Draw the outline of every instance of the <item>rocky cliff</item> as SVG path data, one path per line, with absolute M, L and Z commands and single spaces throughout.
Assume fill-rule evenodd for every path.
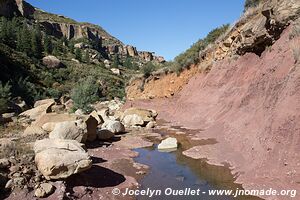
M 163 57 L 154 55 L 154 52 L 149 52 L 139 51 L 134 47 L 129 45 L 125 45 L 120 41 L 108 33 L 100 26 L 88 23 L 81 23 L 61 15 L 51 14 L 34 7 L 26 2 L 22 0 L 0 0 L 0 16 L 10 17 L 17 16 L 21 16 L 25 17 L 29 19 L 34 19 L 39 21 L 46 33 L 53 36 L 58 38 L 65 37 L 69 40 L 73 39 L 76 40 L 85 38 L 94 41 L 100 41 L 103 52 L 107 54 L 107 57 L 111 57 L 113 55 L 118 54 L 122 57 L 126 57 L 128 56 L 136 58 L 140 60 L 140 62 L 145 63 L 149 61 L 155 61 L 160 63 L 164 61 Z

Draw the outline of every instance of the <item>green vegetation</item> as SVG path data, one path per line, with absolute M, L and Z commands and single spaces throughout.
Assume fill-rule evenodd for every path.
M 99 86 L 98 88 L 96 81 L 92 78 L 94 77 L 89 77 L 85 80 L 80 80 L 79 82 L 72 91 L 71 93 L 71 97 L 74 102 L 74 109 L 81 109 L 86 112 L 90 112 L 92 109 L 91 110 L 90 104 L 94 103 L 95 102 L 100 99 L 99 92 Z
M 260 0 L 246 0 L 244 6 L 244 11 L 245 11 L 250 8 L 258 6 L 258 4 L 262 1 Z
M 6 112 L 7 109 L 9 104 L 9 100 L 11 99 L 11 94 L 10 89 L 11 91 L 11 85 L 8 83 L 4 84 L 3 85 L 1 81 L 0 82 L 0 114 Z
M 131 57 L 127 57 L 124 62 L 123 65 L 125 68 L 132 70 L 139 70 L 139 68 L 137 64 L 135 63 Z
M 150 76 L 152 72 L 156 69 L 155 65 L 151 62 L 146 63 L 142 68 L 142 71 L 144 75 L 145 78 L 146 76 L 146 78 Z
M 115 55 L 113 59 L 113 62 L 112 67 L 114 68 L 118 68 L 120 64 L 120 61 L 118 55 Z
M 229 24 L 225 24 L 220 27 L 216 28 L 210 32 L 208 34 L 204 39 L 200 39 L 199 41 L 195 43 L 187 50 L 176 57 L 175 58 L 173 62 L 169 62 L 164 65 L 172 69 L 178 73 L 179 73 L 184 69 L 192 65 L 192 64 L 196 64 L 199 60 L 199 52 L 204 50 L 208 45 L 212 44 L 223 34 L 228 30 L 229 26 Z
M 71 94 L 76 98 L 76 107 L 88 110 L 83 104 L 92 102 L 96 99 L 101 98 L 107 100 L 117 97 L 121 98 L 125 98 L 125 82 L 131 77 L 114 75 L 109 69 L 106 69 L 104 63 L 100 62 L 97 64 L 92 63 L 90 59 L 90 49 L 82 50 L 74 47 L 74 44 L 81 42 L 91 47 L 97 53 L 98 48 L 100 57 L 107 58 L 105 54 L 102 54 L 101 41 L 99 40 L 92 41 L 85 38 L 77 40 L 73 39 L 69 41 L 66 37 L 58 38 L 48 35 L 42 30 L 38 22 L 33 22 L 21 17 L 9 19 L 0 16 L 0 57 L 1 63 L 0 68 L 1 72 L 0 74 L 1 88 L 4 92 L 0 91 L 5 98 L 0 97 L 0 107 L 1 113 L 8 105 L 8 100 L 16 97 L 20 97 L 25 100 L 28 105 L 33 105 L 34 101 L 49 97 L 58 98 L 65 94 Z M 42 58 L 47 55 L 55 55 L 62 63 L 63 67 L 57 68 L 48 68 L 42 64 Z M 127 70 L 132 74 L 137 73 L 125 67 L 123 70 Z M 73 58 L 79 59 L 80 63 L 72 61 Z M 122 64 L 125 59 L 124 60 L 118 59 L 118 63 Z M 97 92 L 93 92 L 95 88 L 92 87 L 97 87 Z M 81 100 L 79 98 L 90 96 Z M 131 61 L 133 67 L 135 61 Z M 74 94 L 79 91 L 78 95 Z M 9 89 L 9 93 L 5 92 Z M 9 98 L 5 97 L 9 94 Z M 84 80 L 80 85 L 81 80 Z
M 82 53 L 80 49 L 78 48 L 76 48 L 75 51 L 75 57 L 78 61 L 82 61 Z

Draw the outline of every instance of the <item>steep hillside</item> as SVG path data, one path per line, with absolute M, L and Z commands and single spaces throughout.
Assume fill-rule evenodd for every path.
M 33 105 L 34 101 L 47 97 L 51 97 L 58 98 L 63 95 L 70 95 L 72 90 L 76 87 L 80 87 L 79 81 L 83 81 L 89 79 L 93 79 L 97 87 L 94 92 L 97 98 L 108 99 L 116 97 L 123 98 L 125 95 L 125 85 L 132 75 L 142 73 L 144 66 L 150 63 L 156 66 L 161 65 L 164 61 L 163 57 L 157 56 L 152 52 L 139 51 L 133 46 L 124 44 L 116 38 L 112 36 L 99 26 L 94 24 L 77 22 L 61 15 L 51 14 L 34 7 L 22 0 L 1 0 L 0 3 L 0 47 L 1 68 L 2 72 L 0 76 L 0 91 L 5 84 L 9 84 L 10 89 L 10 93 L 1 99 L 13 101 L 5 104 L 13 104 L 9 106 L 0 106 L 1 113 L 5 111 L 13 111 L 14 99 L 21 97 L 29 106 Z
M 299 189 L 300 168 L 299 151 L 300 144 L 299 135 L 300 126 L 299 105 L 300 94 L 299 90 L 300 70 L 299 66 L 300 54 L 300 27 L 299 23 L 300 5 L 299 1 L 287 0 L 277 0 L 264 3 L 247 12 L 227 34 L 224 38 L 208 49 L 199 53 L 200 61 L 195 67 L 191 67 L 190 73 L 197 68 L 201 71 L 209 66 L 210 70 L 205 73 L 199 73 L 191 78 L 186 85 L 186 80 L 182 81 L 181 76 L 172 80 L 177 85 L 181 83 L 180 91 L 172 91 L 174 97 L 168 98 L 159 98 L 151 100 L 138 100 L 128 103 L 128 106 L 136 105 L 158 110 L 159 117 L 175 124 L 194 129 L 201 130 L 197 134 L 197 139 L 215 138 L 218 142 L 213 145 L 196 146 L 184 152 L 186 156 L 197 159 L 206 158 L 212 163 L 221 165 L 225 162 L 230 164 L 238 182 L 248 189 Z M 139 89 L 133 89 L 138 86 L 137 80 L 126 90 L 135 91 L 129 93 L 129 98 L 136 99 L 141 98 L 149 98 L 151 92 L 157 95 L 150 98 L 168 96 L 169 83 L 160 86 L 165 88 L 165 92 L 156 93 L 157 88 L 148 89 L 141 93 Z M 148 83 L 158 85 L 169 79 L 170 75 L 163 75 Z M 271 199 L 273 197 L 261 195 L 267 199 Z M 143 87 L 147 89 L 147 80 Z M 279 197 L 274 199 L 284 199 L 287 197 Z

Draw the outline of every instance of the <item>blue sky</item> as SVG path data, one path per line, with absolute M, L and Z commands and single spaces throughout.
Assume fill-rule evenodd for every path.
M 210 30 L 225 23 L 232 23 L 236 21 L 242 13 L 243 9 L 244 0 L 150 0 L 147 1 L 141 0 L 49 0 L 26 0 L 31 4 L 48 12 L 59 14 L 72 18 L 78 21 L 90 22 L 101 26 L 108 32 L 122 41 L 123 43 L 135 46 L 140 50 L 153 51 L 169 60 L 174 58 L 174 57 L 188 48 L 199 39 L 204 37 Z

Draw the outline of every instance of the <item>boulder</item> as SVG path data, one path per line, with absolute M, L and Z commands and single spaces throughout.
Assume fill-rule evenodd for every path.
M 138 108 L 132 107 L 134 108 L 129 108 L 125 110 L 123 114 L 122 119 L 127 115 L 130 115 L 135 114 L 141 116 L 143 120 L 144 121 L 146 122 L 155 121 L 155 120 L 157 116 L 158 115 L 156 111 L 152 110 Z
M 43 175 L 47 180 L 54 179 L 63 179 L 68 177 L 74 174 L 79 173 L 88 169 L 92 166 L 92 161 L 87 152 L 82 148 L 82 144 L 74 140 L 47 139 L 39 140 L 34 143 L 35 161 L 38 169 Z
M 158 150 L 173 150 L 177 149 L 177 139 L 175 138 L 170 137 L 166 139 L 161 142 L 158 146 Z
M 42 99 L 44 100 L 39 100 L 35 102 L 34 107 L 35 108 L 42 105 L 46 104 L 55 103 L 55 100 L 53 99 Z
M 42 125 L 42 129 L 45 131 L 49 132 L 53 131 L 57 123 L 55 122 L 47 122 L 49 123 L 44 123 L 46 124 Z
M 2 119 L 4 123 L 12 122 L 14 117 L 16 116 L 16 113 L 12 112 L 13 113 L 3 113 L 2 115 Z
M 34 125 L 31 125 L 27 127 L 23 133 L 23 136 L 27 137 L 25 136 L 38 135 L 42 135 L 46 134 L 46 132 L 43 128 L 42 130 L 42 127 Z
M 104 130 L 98 129 L 97 132 L 97 138 L 100 140 L 108 140 L 114 137 L 115 134 L 108 130 L 102 129 Z
M 64 139 L 75 140 L 81 143 L 82 143 L 86 142 L 87 138 L 87 127 L 83 120 L 78 120 L 76 121 L 71 121 L 61 122 L 56 124 L 54 129 L 51 133 L 50 131 L 49 138 L 52 139 Z
M 42 60 L 43 64 L 49 68 L 58 68 L 62 66 L 62 64 L 60 60 L 57 57 L 50 55 L 45 57 Z
M 74 101 L 71 99 L 68 100 L 64 103 L 65 107 L 66 110 L 69 111 L 74 107 Z
M 121 75 L 120 69 L 114 68 L 112 68 L 110 69 L 113 74 L 117 75 Z
M 65 105 L 61 104 L 56 104 L 51 107 L 51 111 L 57 113 L 63 113 L 65 110 Z
M 84 115 L 84 114 L 83 110 L 79 109 L 78 108 L 75 112 L 76 115 Z
M 39 198 L 43 198 L 48 196 L 54 192 L 55 190 L 54 186 L 52 184 L 48 183 L 43 183 L 39 185 L 35 191 L 34 195 Z
M 76 115 L 72 114 L 63 114 L 51 113 L 47 113 L 38 118 L 33 124 L 42 127 L 44 127 L 45 123 L 46 125 L 47 123 L 48 127 L 53 127 L 54 129 L 53 125 L 54 122 L 55 124 L 60 122 L 71 121 L 75 121 L 81 118 Z M 52 131 L 53 129 L 51 130 L 49 130 L 43 129 L 47 131 Z M 52 124 L 48 124 L 51 123 L 53 123 Z M 52 126 L 49 126 L 50 125 Z
M 133 115 L 126 115 L 123 119 L 122 121 L 126 127 L 135 126 L 143 126 L 145 122 L 144 122 L 142 117 L 136 114 L 131 114 Z
M 44 114 L 51 112 L 51 106 L 55 103 L 45 103 L 47 104 L 40 105 L 34 108 L 21 113 L 19 116 L 23 117 L 27 117 L 31 119 L 31 120 L 35 120 L 40 117 Z
M 98 125 L 103 123 L 104 121 L 101 115 L 100 115 L 95 111 L 94 111 L 89 114 L 89 115 L 96 119 L 98 124 Z
M 150 129 L 155 127 L 156 126 L 156 122 L 152 121 L 148 122 L 148 124 L 146 126 L 146 128 Z
M 94 141 L 97 137 L 97 130 L 98 124 L 99 124 L 97 119 L 95 118 L 98 116 L 94 116 L 90 115 L 85 122 L 87 127 L 87 141 Z M 101 122 L 100 118 L 99 119 Z
M 7 158 L 3 158 L 1 159 L 0 160 L 0 169 L 5 169 L 9 167 L 10 165 L 10 163 L 8 159 Z
M 123 124 L 121 122 L 112 120 L 108 120 L 103 123 L 101 128 L 104 129 L 108 130 L 115 134 L 118 133 L 120 133 L 125 132 L 125 128 Z
M 106 121 L 110 119 L 109 116 L 109 109 L 108 108 L 104 108 L 98 111 L 97 112 L 98 115 L 101 116 L 104 121 Z

